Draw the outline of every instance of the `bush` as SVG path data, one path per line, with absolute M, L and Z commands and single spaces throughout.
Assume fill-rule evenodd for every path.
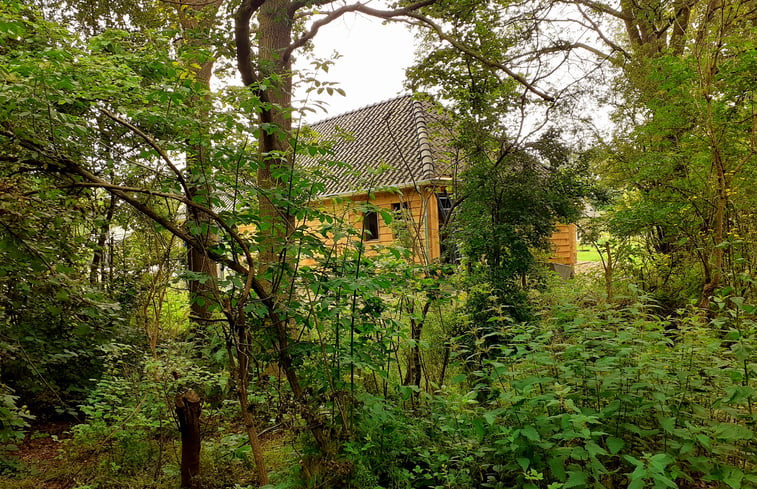
M 0 473 L 15 469 L 19 464 L 12 455 L 17 449 L 16 443 L 24 438 L 25 430 L 29 426 L 28 422 L 33 418 L 25 407 L 17 405 L 18 397 L 14 395 L 12 390 L 4 384 L 0 383 Z

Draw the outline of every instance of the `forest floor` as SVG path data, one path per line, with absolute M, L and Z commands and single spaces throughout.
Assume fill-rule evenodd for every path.
M 0 477 L 0 484 L 19 484 L 16 486 L 2 486 L 17 489 L 33 488 L 38 489 L 70 489 L 76 484 L 73 478 L 64 476 L 65 471 L 61 470 L 66 463 L 61 456 L 64 440 L 71 438 L 72 422 L 57 421 L 55 422 L 47 422 L 34 425 L 20 444 L 18 451 L 14 453 L 21 465 L 21 470 L 27 473 L 29 477 L 23 480 L 5 481 Z
M 102 446 L 94 447 L 76 446 L 73 442 L 73 428 L 77 423 L 72 421 L 64 422 L 52 422 L 34 423 L 23 440 L 11 455 L 17 461 L 15 472 L 0 475 L 0 489 L 66 489 L 98 487 L 124 487 L 176 487 L 179 475 L 147 483 L 141 476 L 130 482 L 128 477 L 103 481 L 96 475 L 104 460 L 108 459 L 108 449 Z M 271 479 L 286 479 L 299 458 L 292 448 L 293 437 L 284 430 L 266 432 L 261 439 Z M 209 487 L 235 487 L 226 483 L 227 478 L 246 483 L 254 483 L 254 471 L 249 462 L 228 464 L 228 460 L 204 460 L 203 465 L 211 480 Z M 178 455 L 178 451 L 169 449 L 168 452 Z M 216 441 L 208 439 L 209 446 Z

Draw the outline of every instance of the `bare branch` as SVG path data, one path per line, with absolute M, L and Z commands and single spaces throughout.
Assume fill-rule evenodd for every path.
M 626 59 L 630 59 L 631 55 L 616 43 L 609 39 L 603 32 L 600 28 L 598 24 L 586 13 L 581 9 L 580 5 L 576 5 L 579 12 L 586 21 L 590 24 L 592 29 L 600 38 L 604 42 L 609 46 L 612 50 L 617 51 L 622 53 Z M 605 56 L 605 58 L 609 58 L 609 56 Z
M 285 52 L 282 57 L 284 63 L 288 62 L 289 58 L 295 50 L 303 46 L 317 35 L 320 28 L 330 23 L 348 13 L 355 12 L 367 13 L 362 9 L 369 9 L 363 3 L 357 3 L 343 6 L 331 12 L 322 19 L 315 21 L 312 25 L 309 31 L 302 35 L 299 39 L 295 40 Z M 400 17 L 424 7 L 435 3 L 438 0 L 423 0 L 399 9 L 384 11 L 375 11 L 382 12 L 382 15 L 373 15 L 388 19 L 395 17 Z
M 624 11 L 620 11 L 602 3 L 590 0 L 558 0 L 559 2 L 568 4 L 583 5 L 597 12 L 608 14 L 619 19 L 626 20 L 633 20 L 632 16 L 628 13 Z
M 134 125 L 127 121 L 122 119 L 107 109 L 100 107 L 100 111 L 109 118 L 129 129 L 140 137 L 151 147 L 155 150 L 166 163 L 176 176 L 180 183 L 180 184 L 186 195 L 190 195 L 187 183 L 182 173 L 171 160 L 166 153 L 154 139 Z
M 295 13 L 299 10 L 305 7 L 316 7 L 329 4 L 334 2 L 335 0 L 294 0 L 296 1 L 291 1 L 287 9 L 290 17 L 294 17 Z

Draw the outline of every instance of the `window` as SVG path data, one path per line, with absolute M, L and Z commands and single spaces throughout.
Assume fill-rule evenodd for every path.
M 392 210 L 396 219 L 404 219 L 409 210 L 409 206 L 407 202 L 403 202 L 401 203 L 397 202 L 392 204 Z
M 450 196 L 446 192 L 436 193 L 439 215 L 439 220 L 440 224 L 445 223 L 452 209 L 452 200 Z
M 376 211 L 369 211 L 364 213 L 363 227 L 364 231 L 364 240 L 369 241 L 379 240 L 379 234 L 378 215 Z
M 440 253 L 442 263 L 459 263 L 460 259 L 459 251 L 456 243 L 451 240 L 449 235 L 449 231 L 446 226 L 450 213 L 452 212 L 453 204 L 451 197 L 445 190 L 436 194 L 437 200 L 439 223 L 438 221 Z

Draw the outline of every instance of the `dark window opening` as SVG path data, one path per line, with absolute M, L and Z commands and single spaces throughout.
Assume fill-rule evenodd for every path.
M 452 208 L 452 200 L 450 196 L 445 192 L 441 193 L 437 193 L 437 201 L 439 213 L 439 217 L 440 225 L 442 225 L 446 222 L 448 217 L 451 212 Z
M 396 202 L 398 203 L 392 203 L 392 210 L 395 214 L 395 218 L 400 219 L 404 219 L 405 215 L 409 210 L 409 206 L 407 202 L 401 202 L 403 203 Z
M 442 263 L 459 263 L 460 257 L 458 248 L 450 237 L 450 233 L 447 225 L 453 206 L 452 198 L 445 192 L 436 193 L 438 210 L 438 219 L 440 255 Z
M 364 228 L 364 239 L 367 241 L 373 241 L 379 239 L 379 232 L 378 215 L 376 211 L 369 211 L 364 213 L 363 230 Z

